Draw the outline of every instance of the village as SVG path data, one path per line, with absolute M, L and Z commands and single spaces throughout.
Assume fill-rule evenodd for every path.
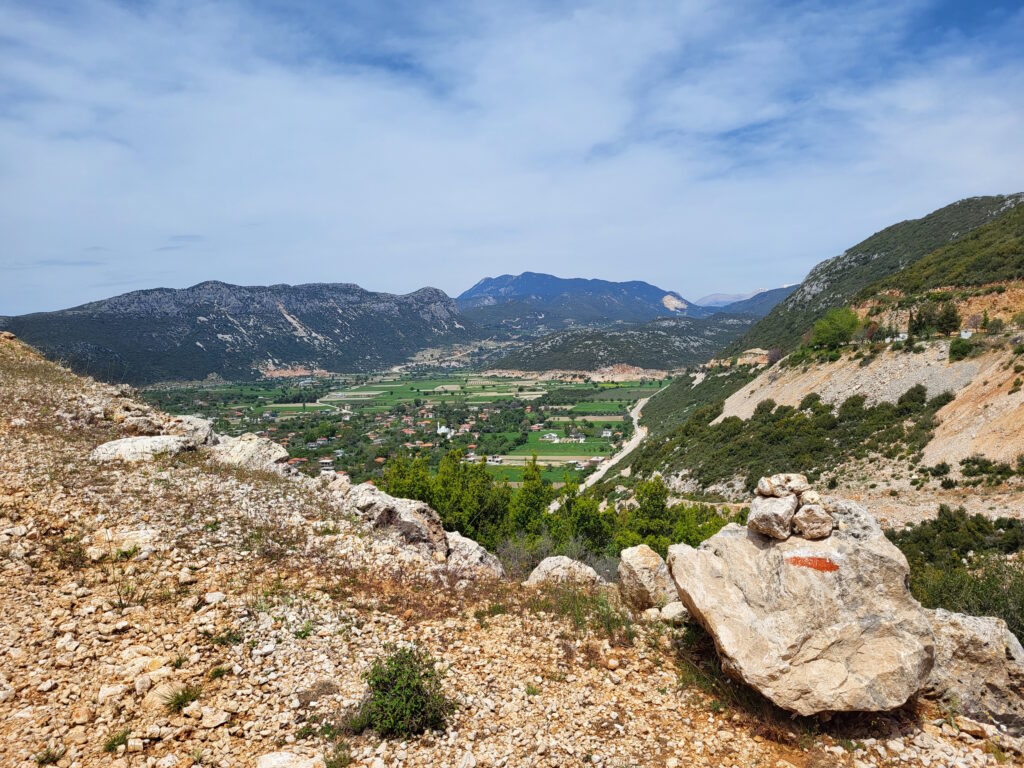
M 550 482 L 580 481 L 609 457 L 632 435 L 633 425 L 627 414 L 631 404 L 657 390 L 657 382 L 590 383 L 586 382 L 519 382 L 477 376 L 377 378 L 373 380 L 300 380 L 289 388 L 268 385 L 261 394 L 259 383 L 221 393 L 207 391 L 188 393 L 149 392 L 152 401 L 176 411 L 211 418 L 229 435 L 251 431 L 288 449 L 288 463 L 303 473 L 313 475 L 343 473 L 358 481 L 379 479 L 391 457 L 398 455 L 424 456 L 433 467 L 448 453 L 458 451 L 465 462 L 484 462 L 491 474 L 515 484 L 521 479 L 523 466 L 535 456 Z

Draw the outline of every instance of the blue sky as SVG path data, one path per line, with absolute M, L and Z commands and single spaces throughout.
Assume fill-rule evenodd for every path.
M 892 222 L 921 215 L 964 196 L 1024 191 L 1024 10 L 1021 2 L 787 2 L 568 3 L 328 2 L 0 2 L 0 315 L 56 309 L 138 288 L 189 285 L 209 278 L 239 283 L 356 282 L 370 289 L 405 292 L 430 284 L 455 295 L 486 275 L 529 270 L 611 279 L 643 279 L 691 298 L 716 291 L 738 292 L 799 281 L 811 267 Z

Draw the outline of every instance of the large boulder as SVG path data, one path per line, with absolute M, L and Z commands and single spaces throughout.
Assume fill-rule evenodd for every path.
M 756 689 L 782 708 L 804 715 L 836 711 L 885 711 L 902 705 L 921 688 L 931 671 L 934 659 L 934 639 L 926 616 L 907 588 L 909 569 L 904 555 L 887 540 L 878 524 L 862 507 L 841 500 L 832 504 L 836 529 L 828 539 L 813 541 L 797 538 L 780 541 L 732 523 L 695 549 L 681 543 L 669 548 L 668 567 L 688 612 L 712 635 L 726 671 Z
M 572 583 L 585 586 L 594 586 L 604 582 L 593 568 L 564 556 L 554 556 L 543 559 L 529 576 L 523 585 L 535 587 L 547 583 Z
M 90 454 L 90 459 L 99 462 L 121 461 L 128 462 L 135 462 L 151 460 L 158 455 L 172 455 L 196 447 L 184 436 L 157 435 L 153 436 L 128 437 L 104 443 L 93 450 Z
M 463 536 L 457 532 L 447 532 L 446 536 L 448 548 L 447 559 L 447 570 L 458 578 L 478 579 L 483 578 L 501 579 L 505 577 L 505 571 L 499 560 L 476 541 Z
M 1002 619 L 991 617 L 974 617 L 939 609 L 925 612 L 935 636 L 935 663 L 925 688 L 924 695 L 958 706 L 963 713 L 976 720 L 993 723 L 1004 727 L 1016 737 L 1024 733 L 1024 649 Z
M 375 529 L 394 540 L 397 544 L 418 550 L 423 556 L 443 562 L 447 561 L 449 544 L 439 516 L 431 507 L 424 502 L 393 497 L 385 493 L 368 482 L 354 486 L 348 486 L 336 493 L 336 497 L 345 509 Z
M 220 436 L 218 444 L 211 449 L 211 457 L 219 463 L 259 471 L 281 472 L 289 456 L 287 449 L 271 440 L 249 433 L 236 437 Z
M 798 497 L 793 494 L 778 496 L 755 496 L 751 503 L 747 523 L 750 528 L 766 536 L 781 540 L 787 539 L 790 535 L 792 521 L 798 506 Z
M 618 567 L 619 589 L 625 603 L 635 610 L 640 611 L 653 607 L 661 607 L 677 600 L 677 594 L 665 562 L 660 555 L 648 546 L 642 544 L 622 550 Z
M 194 447 L 216 445 L 219 441 L 211 421 L 198 417 L 188 415 L 173 417 L 163 426 L 163 434 L 186 437 Z

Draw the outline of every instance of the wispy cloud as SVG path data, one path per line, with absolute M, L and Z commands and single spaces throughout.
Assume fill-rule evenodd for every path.
M 921 214 L 963 196 L 1024 189 L 1024 16 L 1017 3 L 991 2 L 969 14 L 928 0 L 768 6 L 751 1 L 624 5 L 615 3 L 324 3 L 128 4 L 91 0 L 57 13 L 38 3 L 0 1 L 0 267 L 39 264 L 0 285 L 0 312 L 9 313 L 80 303 L 112 284 L 82 280 L 83 269 L 134 275 L 123 287 L 190 284 L 212 278 L 245 283 L 353 281 L 375 289 L 405 291 L 430 283 L 456 293 L 486 274 L 532 270 L 617 279 L 646 279 L 689 296 L 794 282 L 812 265 L 893 221 Z M 97 242 L 109 248 L 101 265 L 73 258 Z

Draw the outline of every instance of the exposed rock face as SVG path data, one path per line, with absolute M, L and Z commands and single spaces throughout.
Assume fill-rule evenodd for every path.
M 457 532 L 446 532 L 448 551 L 447 559 L 448 570 L 456 576 L 470 578 L 504 578 L 505 574 L 504 568 L 496 557 L 475 541 L 463 536 Z
M 162 454 L 172 455 L 194 447 L 186 437 L 165 435 L 124 438 L 104 443 L 93 450 L 90 454 L 91 460 L 99 462 L 106 462 L 118 460 L 128 462 L 135 462 L 151 460 L 157 455 Z
M 624 601 L 636 611 L 642 611 L 648 608 L 663 606 L 678 599 L 676 592 L 664 560 L 652 548 L 642 544 L 622 550 L 620 557 L 620 562 L 618 567 L 619 589 Z
M 179 416 L 172 419 L 168 424 L 164 425 L 163 434 L 182 436 L 187 438 L 191 444 L 197 447 L 202 446 L 215 445 L 220 441 L 213 429 L 212 423 L 208 420 L 192 416 Z
M 437 513 L 424 502 L 392 497 L 368 482 L 343 490 L 342 502 L 345 507 L 364 520 L 372 527 L 392 536 L 398 543 L 418 549 L 424 557 L 434 557 L 444 563 L 448 553 L 448 538 Z
M 219 463 L 260 471 L 280 471 L 289 456 L 287 449 L 271 440 L 248 433 L 235 438 L 229 437 L 220 437 L 219 442 L 211 451 L 212 458 Z
M 585 585 L 596 585 L 604 582 L 602 578 L 589 566 L 564 556 L 552 556 L 544 559 L 531 573 L 524 585 L 529 586 L 538 586 L 545 583 L 553 583 L 570 582 Z
M 1024 649 L 1003 620 L 992 617 L 974 617 L 938 609 L 925 612 L 935 636 L 936 661 L 925 688 L 926 695 L 957 705 L 967 715 L 982 722 L 992 722 L 1005 727 L 1016 736 L 1024 732 Z
M 790 536 L 792 520 L 798 506 L 798 498 L 792 493 L 781 496 L 755 496 L 751 503 L 747 524 L 749 528 L 766 536 L 781 540 L 785 540 Z
M 668 567 L 685 606 L 713 637 L 726 670 L 785 709 L 806 715 L 829 711 L 882 711 L 900 706 L 919 690 L 931 671 L 934 659 L 934 641 L 926 616 L 907 590 L 908 566 L 904 555 L 886 539 L 880 527 L 863 508 L 850 502 L 834 503 L 835 532 L 827 539 L 812 541 L 796 538 L 778 541 L 731 523 L 696 549 L 680 543 L 669 549 Z
M 799 508 L 792 518 L 792 524 L 793 532 L 808 539 L 822 539 L 828 537 L 832 532 L 834 525 L 833 517 L 819 504 L 805 504 Z

